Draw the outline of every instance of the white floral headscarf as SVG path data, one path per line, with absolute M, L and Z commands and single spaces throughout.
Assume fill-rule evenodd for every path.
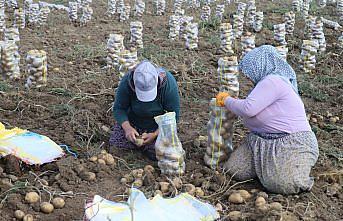
M 296 75 L 292 67 L 288 64 L 286 60 L 282 58 L 278 51 L 274 47 L 270 45 L 264 45 L 254 49 L 246 54 L 243 58 L 239 65 L 239 68 L 242 73 L 249 78 L 256 84 L 267 76 L 270 75 L 277 75 L 281 77 L 285 82 L 290 83 L 294 90 L 298 95 L 298 89 L 297 84 Z

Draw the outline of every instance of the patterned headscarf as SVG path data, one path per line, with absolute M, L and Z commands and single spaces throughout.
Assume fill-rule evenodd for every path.
M 239 68 L 242 73 L 256 84 L 267 76 L 270 75 L 277 75 L 281 77 L 285 82 L 290 83 L 294 90 L 298 95 L 298 89 L 297 84 L 296 75 L 292 67 L 288 64 L 286 60 L 283 59 L 279 53 L 273 46 L 269 45 L 264 45 L 254 49 L 246 54 L 243 58 L 239 65 Z

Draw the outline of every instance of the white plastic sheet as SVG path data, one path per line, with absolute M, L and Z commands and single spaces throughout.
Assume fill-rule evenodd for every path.
M 85 214 L 85 219 L 88 221 L 102 221 L 106 220 L 119 221 L 150 221 L 154 220 L 163 221 L 211 221 L 219 219 L 219 215 L 215 208 L 211 205 L 200 201 L 187 193 L 183 193 L 173 198 L 165 199 L 158 195 L 151 200 L 147 199 L 143 193 L 137 189 L 133 188 L 131 190 L 131 194 L 127 202 L 124 203 L 120 202 L 113 202 L 105 199 L 100 196 L 95 195 L 92 201 L 86 205 Z

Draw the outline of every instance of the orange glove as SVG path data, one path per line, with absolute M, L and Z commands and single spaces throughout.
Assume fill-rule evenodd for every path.
M 216 97 L 216 105 L 220 107 L 224 107 L 225 105 L 225 99 L 230 96 L 228 93 L 224 92 L 219 92 Z

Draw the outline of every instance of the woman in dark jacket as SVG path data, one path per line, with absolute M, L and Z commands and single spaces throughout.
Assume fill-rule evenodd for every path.
M 110 139 L 110 144 L 118 148 L 133 149 L 141 149 L 151 159 L 156 160 L 154 147 L 155 141 L 158 135 L 158 126 L 153 117 L 169 112 L 175 112 L 178 121 L 180 109 L 180 102 L 177 83 L 172 74 L 162 68 L 157 67 L 149 61 L 144 61 L 137 65 L 135 69 L 126 74 L 122 79 L 117 90 L 113 109 L 114 117 L 116 121 L 112 135 Z M 136 141 L 140 135 L 143 140 L 142 146 L 138 145 Z

